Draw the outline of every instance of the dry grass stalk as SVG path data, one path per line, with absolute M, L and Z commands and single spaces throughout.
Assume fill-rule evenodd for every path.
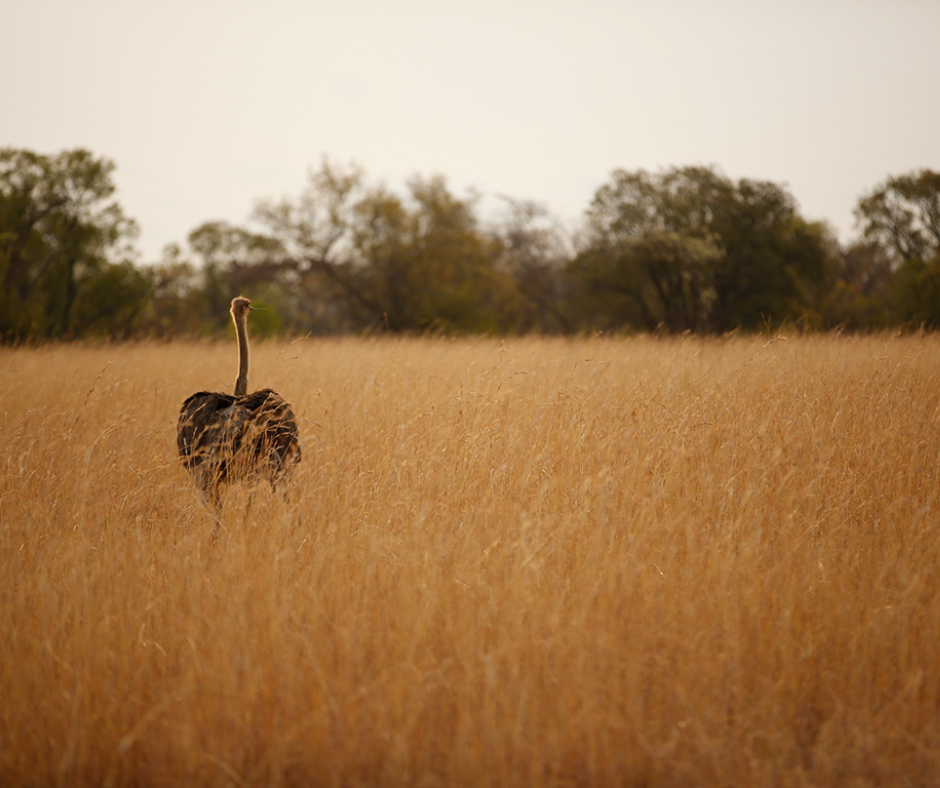
M 231 347 L 185 344 L 1 350 L 0 394 L 0 783 L 7 785 L 876 785 L 923 785 L 940 783 L 940 385 L 940 338 L 871 338 L 552 340 L 337 340 L 258 345 L 255 364 L 264 381 L 292 399 L 305 452 L 288 502 L 263 487 L 227 489 L 219 533 L 175 455 L 174 434 L 178 402 L 193 389 L 229 384 Z

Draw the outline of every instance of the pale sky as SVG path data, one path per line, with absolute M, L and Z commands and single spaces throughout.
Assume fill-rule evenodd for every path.
M 442 174 L 458 196 L 473 187 L 494 204 L 496 195 L 540 201 L 564 222 L 575 223 L 614 168 L 656 170 L 673 165 L 713 164 L 730 177 L 769 180 L 786 185 L 807 219 L 828 221 L 844 243 L 856 236 L 852 210 L 860 195 L 891 175 L 940 165 L 940 2 L 934 0 L 824 0 L 676 1 L 526 0 L 422 1 L 150 0 L 0 0 L 0 144 L 48 153 L 81 146 L 115 161 L 119 202 L 142 227 L 138 244 L 147 262 L 207 219 L 245 223 L 257 199 L 296 194 L 324 154 L 337 163 L 354 162 L 401 194 L 409 176 Z

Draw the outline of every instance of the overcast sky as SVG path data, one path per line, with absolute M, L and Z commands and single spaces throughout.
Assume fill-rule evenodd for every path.
M 296 194 L 324 154 L 337 163 L 358 162 L 369 177 L 402 192 L 408 176 L 442 174 L 458 195 L 471 186 L 495 202 L 495 195 L 538 200 L 566 222 L 576 221 L 614 168 L 657 170 L 672 165 L 715 164 L 727 175 L 785 183 L 807 218 L 829 221 L 844 243 L 855 235 L 852 210 L 859 195 L 892 174 L 940 166 L 940 3 L 935 0 L 694 2 L 474 0 L 470 2 L 399 0 L 274 0 L 48 1 L 0 0 L 4 33 L 0 56 L 0 144 L 49 153 L 81 146 L 115 161 L 119 201 L 141 227 L 140 248 L 146 261 L 208 219 L 244 222 L 257 199 Z

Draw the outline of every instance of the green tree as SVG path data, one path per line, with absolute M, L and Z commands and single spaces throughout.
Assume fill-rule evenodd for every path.
M 892 286 L 894 275 L 890 259 L 878 243 L 861 241 L 850 245 L 846 250 L 835 253 L 819 292 L 819 296 L 816 308 L 820 318 L 820 327 L 827 329 L 837 328 L 852 331 L 887 327 L 892 319 Z
M 753 330 L 766 324 L 812 317 L 814 294 L 823 282 L 836 245 L 824 223 L 807 221 L 798 214 L 795 202 L 782 186 L 768 182 L 743 179 L 735 184 L 727 199 L 716 206 L 711 228 L 723 253 L 715 268 L 715 299 L 712 326 L 715 331 L 726 331 L 738 327 Z
M 383 186 L 368 186 L 360 169 L 338 167 L 325 160 L 319 169 L 310 172 L 308 184 L 298 198 L 261 202 L 253 216 L 284 249 L 294 262 L 303 287 L 317 304 L 317 293 L 329 282 L 331 296 L 341 295 L 354 327 L 383 328 L 394 331 L 496 331 L 502 327 L 507 300 L 512 289 L 511 279 L 495 269 L 496 250 L 494 242 L 480 226 L 474 197 L 461 199 L 451 193 L 443 177 L 412 178 L 406 199 L 392 193 Z
M 908 260 L 929 260 L 936 257 L 940 251 L 940 173 L 926 169 L 891 177 L 858 200 L 855 215 L 865 239 L 881 244 L 889 253 L 897 266 Z
M 150 331 L 158 336 L 191 335 L 202 334 L 211 329 L 202 310 L 204 299 L 201 289 L 204 280 L 196 264 L 185 256 L 177 244 L 168 244 L 163 251 L 162 259 L 156 264 L 147 267 L 146 272 L 152 294 L 151 301 L 152 319 L 150 323 Z
M 203 310 L 208 324 L 214 329 L 227 329 L 231 322 L 228 312 L 230 301 L 244 289 L 250 279 L 258 277 L 260 267 L 268 267 L 282 261 L 285 256 L 282 244 L 275 239 L 263 234 L 252 232 L 224 221 L 207 221 L 195 228 L 187 237 L 188 246 L 200 260 L 203 282 L 201 290 L 203 298 Z M 264 321 L 258 319 L 256 329 L 263 328 Z M 249 270 L 254 276 L 245 274 Z
M 75 334 L 101 336 L 119 340 L 150 332 L 154 316 L 151 302 L 153 291 L 147 275 L 129 261 L 119 263 L 106 263 L 80 284 L 72 312 Z
M 378 325 L 383 312 L 383 304 L 372 296 L 363 275 L 366 264 L 357 253 L 356 244 L 363 234 L 361 227 L 369 212 L 365 207 L 380 196 L 366 185 L 363 171 L 356 166 L 341 167 L 324 158 L 319 168 L 309 170 L 307 184 L 297 197 L 258 201 L 251 219 L 264 228 L 268 237 L 280 244 L 296 273 L 297 283 L 294 293 L 300 300 L 293 312 L 295 325 L 299 329 L 316 333 L 357 329 L 373 323 Z M 374 218 L 376 232 L 380 232 L 383 227 L 381 215 Z
M 49 156 L 22 149 L 5 148 L 0 151 L 0 336 L 5 338 L 24 337 L 40 338 L 59 337 L 82 331 L 73 319 L 73 310 L 82 281 L 93 276 L 107 264 L 129 259 L 133 255 L 129 243 L 137 234 L 136 224 L 125 216 L 114 196 L 113 162 L 80 148 Z
M 510 277 L 498 271 L 495 265 L 498 248 L 481 226 L 477 215 L 475 195 L 461 200 L 450 193 L 443 176 L 428 178 L 415 177 L 409 182 L 410 199 L 406 207 L 410 208 L 402 246 L 403 258 L 411 272 L 413 309 L 409 319 L 411 330 L 439 329 L 461 332 L 499 332 L 503 327 L 512 301 L 513 285 Z
M 891 177 L 858 200 L 855 215 L 864 238 L 881 249 L 890 261 L 894 274 L 891 293 L 893 318 L 897 322 L 940 329 L 940 173 L 926 169 Z
M 543 205 L 533 201 L 504 198 L 504 211 L 491 230 L 499 251 L 498 268 L 511 276 L 519 297 L 513 308 L 512 328 L 521 332 L 537 331 L 545 333 L 568 332 L 573 328 L 567 305 L 568 295 L 564 269 L 572 254 L 571 242 L 568 235 Z
M 813 290 L 823 279 L 831 241 L 824 227 L 800 218 L 791 196 L 777 184 L 744 179 L 735 182 L 706 167 L 670 168 L 660 173 L 614 171 L 610 181 L 598 190 L 587 213 L 586 241 L 569 269 L 590 297 L 585 302 L 592 311 L 599 305 L 623 309 L 622 315 L 599 316 L 610 323 L 647 328 L 660 325 L 669 330 L 722 331 L 737 327 L 756 329 L 769 320 L 776 322 L 800 317 L 810 309 Z
M 905 261 L 896 272 L 892 285 L 892 294 L 896 321 L 914 326 L 935 329 L 940 328 L 940 264 L 936 257 L 931 261 L 925 261 L 918 256 Z

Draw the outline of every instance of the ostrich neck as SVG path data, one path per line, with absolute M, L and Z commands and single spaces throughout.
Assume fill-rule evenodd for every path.
M 234 396 L 241 396 L 247 394 L 247 389 L 249 365 L 249 349 L 245 317 L 243 314 L 240 319 L 236 317 L 235 321 L 237 342 L 239 356 L 238 373 L 235 385 Z

